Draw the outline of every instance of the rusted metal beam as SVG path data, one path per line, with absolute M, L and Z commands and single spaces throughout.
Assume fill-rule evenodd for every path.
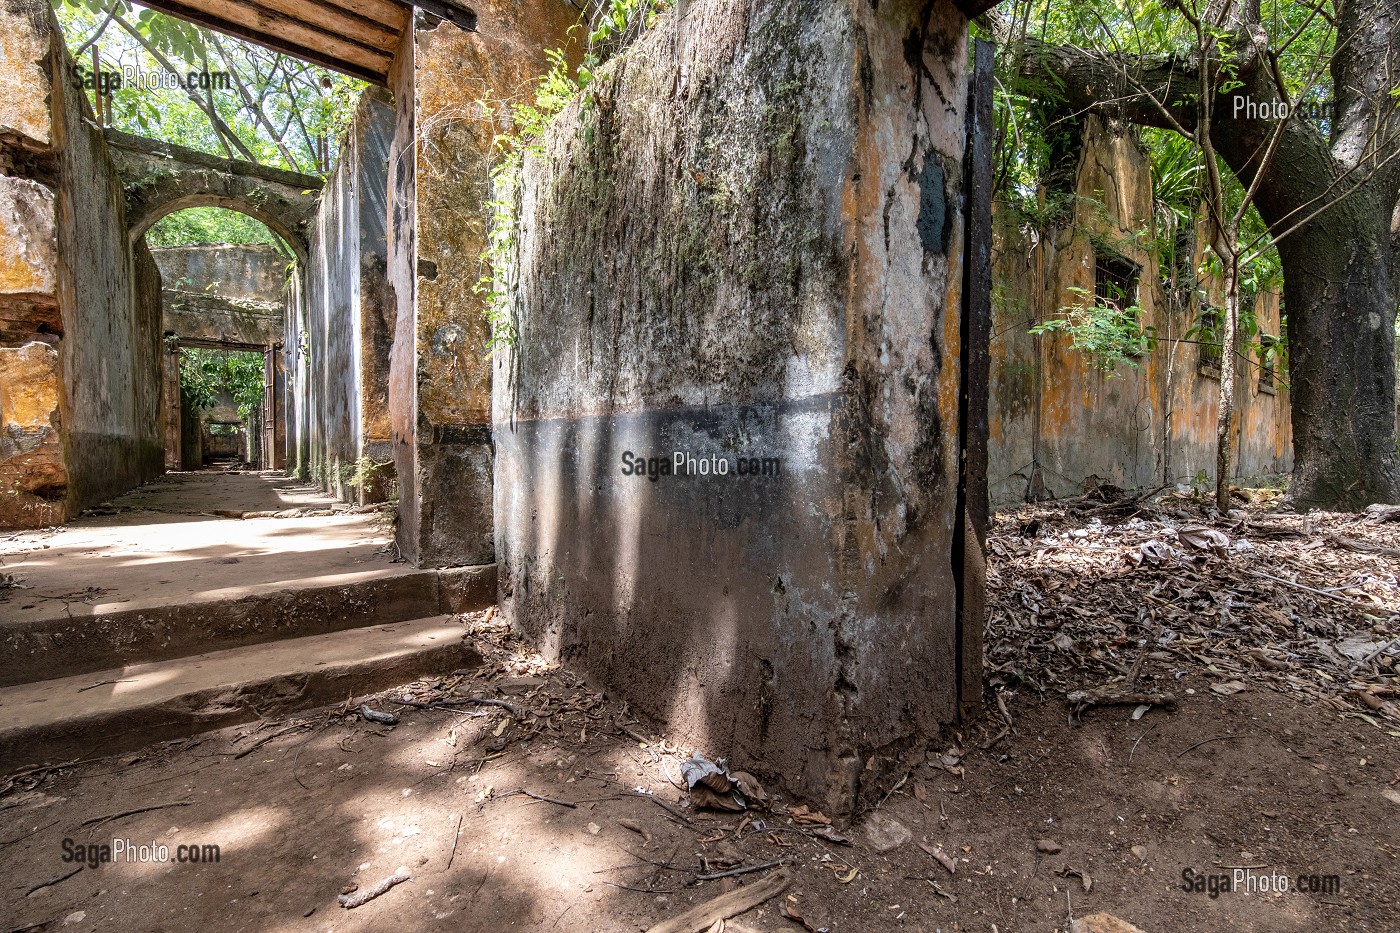
M 413 5 L 424 11 L 448 21 L 464 30 L 473 32 L 477 31 L 477 13 L 458 0 L 413 0 Z

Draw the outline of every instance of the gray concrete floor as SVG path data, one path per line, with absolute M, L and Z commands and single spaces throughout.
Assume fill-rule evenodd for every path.
M 337 503 L 318 489 L 279 473 L 202 471 L 170 474 L 112 501 L 118 513 L 87 516 L 59 528 L 0 535 L 0 575 L 10 575 L 13 585 L 0 588 L 0 622 L 21 623 L 63 616 L 73 617 L 194 600 L 229 598 L 288 585 L 334 585 L 412 572 L 408 564 L 392 562 L 389 524 L 381 514 L 343 514 L 296 518 L 236 519 L 211 514 L 216 510 L 236 512 L 329 507 Z

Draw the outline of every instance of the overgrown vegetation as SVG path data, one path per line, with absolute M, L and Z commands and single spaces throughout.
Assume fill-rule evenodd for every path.
M 182 396 L 193 411 L 203 411 L 215 406 L 221 396 L 227 395 L 233 399 L 241 419 L 246 421 L 263 403 L 265 378 L 263 357 L 257 353 L 189 348 L 181 348 L 180 381 Z
M 485 300 L 485 312 L 490 328 L 487 353 L 515 345 L 518 335 L 512 301 L 511 260 L 514 249 L 521 169 L 525 155 L 542 153 L 544 136 L 553 119 L 577 98 L 588 108 L 592 99 L 585 93 L 606 61 L 654 25 L 659 15 L 669 8 L 669 0 L 616 0 L 601 4 L 570 31 L 586 33 L 581 63 L 572 69 L 568 48 L 546 51 L 551 67 L 521 99 L 485 100 L 478 102 L 486 115 L 502 127 L 492 140 L 495 159 L 491 172 L 491 193 L 486 203 L 487 243 L 480 257 L 482 271 L 473 291 Z
M 154 11 L 135 7 L 127 0 L 51 0 L 79 73 L 73 76 L 87 93 L 96 115 L 104 125 L 220 155 L 313 174 L 325 174 L 334 162 L 341 133 L 349 121 L 365 83 Z M 160 74 L 181 79 L 186 87 L 149 85 Z M 135 79 L 138 74 L 147 84 L 141 87 Z
M 1119 365 L 1126 363 L 1138 369 L 1140 358 L 1153 349 L 1156 341 L 1155 327 L 1141 325 L 1142 308 L 1135 303 L 1129 303 L 1120 290 L 1117 295 L 1104 298 L 1081 286 L 1068 289 L 1081 300 L 1059 310 L 1061 315 L 1033 326 L 1030 330 L 1034 334 L 1063 333 L 1069 337 L 1072 348 L 1085 354 L 1094 368 L 1111 376 Z
M 152 247 L 168 247 L 205 244 L 269 244 L 290 258 L 291 252 L 285 243 L 265 225 L 249 216 L 233 210 L 214 207 L 196 207 L 176 211 L 157 220 L 145 233 L 146 243 Z

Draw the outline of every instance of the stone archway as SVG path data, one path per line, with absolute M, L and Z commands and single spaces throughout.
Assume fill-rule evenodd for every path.
M 214 206 L 239 211 L 263 223 L 287 243 L 301 264 L 306 261 L 309 226 L 316 211 L 322 180 L 312 176 L 214 156 L 177 146 L 107 129 L 105 134 L 109 150 L 123 183 L 130 240 L 134 246 L 157 220 L 176 211 L 194 207 Z

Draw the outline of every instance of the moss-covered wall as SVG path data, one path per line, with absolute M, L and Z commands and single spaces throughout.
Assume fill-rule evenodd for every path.
M 698 0 L 663 21 L 608 67 L 586 96 L 554 122 L 543 158 L 527 162 L 516 249 L 518 345 L 494 364 L 495 520 L 502 612 L 548 652 L 590 671 L 688 742 L 818 800 L 829 814 L 850 814 L 859 798 L 881 794 L 957 709 L 957 598 L 953 573 L 958 471 L 967 23 L 951 4 Z M 673 464 L 676 452 L 728 468 L 726 475 L 644 475 L 647 457 Z

